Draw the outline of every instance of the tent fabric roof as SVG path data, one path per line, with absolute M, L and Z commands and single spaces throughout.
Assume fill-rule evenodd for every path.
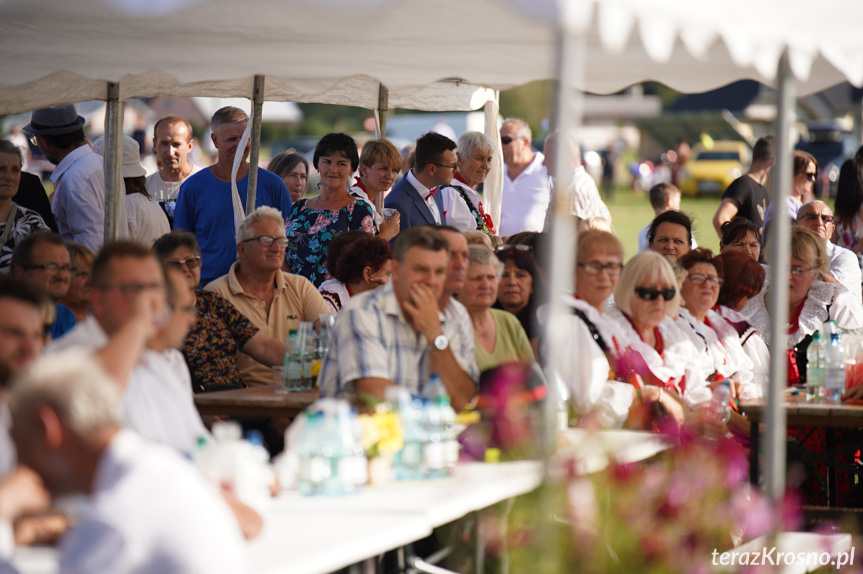
M 375 109 L 379 82 L 390 90 L 390 106 L 420 109 L 477 109 L 494 94 L 477 86 L 500 89 L 557 76 L 556 33 L 561 25 L 587 34 L 587 66 L 584 90 L 608 94 L 643 80 L 657 80 L 683 92 L 704 91 L 745 77 L 771 84 L 782 49 L 789 45 L 792 69 L 800 81 L 799 92 L 805 94 L 848 80 L 863 86 L 863 39 L 855 27 L 863 18 L 863 3 L 825 0 L 817 9 L 833 18 L 811 18 L 812 6 L 799 0 L 727 0 L 721 4 L 672 0 L 375 0 L 78 0 L 69 3 L 51 0 L 0 0 L 0 113 L 19 112 L 48 105 L 106 98 L 105 81 L 120 82 L 121 98 L 158 96 L 250 97 L 253 74 L 267 76 L 265 99 L 346 104 Z M 451 77 L 461 81 L 439 83 Z

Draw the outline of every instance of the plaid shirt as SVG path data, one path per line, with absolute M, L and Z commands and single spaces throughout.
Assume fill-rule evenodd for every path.
M 415 332 L 403 315 L 395 295 L 392 283 L 374 290 L 354 296 L 339 314 L 335 323 L 333 344 L 324 360 L 319 378 L 321 396 L 336 396 L 354 393 L 353 381 L 366 378 L 381 378 L 406 387 L 415 393 L 421 391 L 428 374 L 430 342 L 422 335 Z M 449 340 L 449 346 L 459 365 L 474 381 L 478 381 L 478 371 L 474 355 L 474 339 L 471 321 L 463 305 L 452 299 L 440 316 L 442 330 Z

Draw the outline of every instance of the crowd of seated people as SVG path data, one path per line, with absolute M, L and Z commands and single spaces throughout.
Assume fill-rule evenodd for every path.
M 214 165 L 187 173 L 177 188 L 175 229 L 158 237 L 130 237 L 89 247 L 71 241 L 67 211 L 56 212 L 61 233 L 49 232 L 39 218 L 5 200 L 0 215 L 6 276 L 0 283 L 0 445 L 13 445 L 36 474 L 17 469 L 14 457 L 0 457 L 0 502 L 25 494 L 35 508 L 44 506 L 40 480 L 60 491 L 112 489 L 111 484 L 94 485 L 86 467 L 58 478 L 53 473 L 78 452 L 93 464 L 122 465 L 124 453 L 160 445 L 151 458 L 152 468 L 125 467 L 125 473 L 176 473 L 182 480 L 165 487 L 178 508 L 208 506 L 201 518 L 229 513 L 236 521 L 227 530 L 177 522 L 175 530 L 204 535 L 228 565 L 235 561 L 236 538 L 257 533 L 261 519 L 227 492 L 211 497 L 186 496 L 199 478 L 180 469 L 210 431 L 194 405 L 194 393 L 272 384 L 271 367 L 282 364 L 285 340 L 301 320 L 317 324 L 323 314 L 336 315 L 332 339 L 318 379 L 322 396 L 384 395 L 391 384 L 421 391 L 427 373 L 436 372 L 457 410 L 474 403 L 481 373 L 508 363 L 544 363 L 547 297 L 562 297 L 567 310 L 563 372 L 545 374 L 563 380 L 575 411 L 603 426 L 659 430 L 686 425 L 709 437 L 733 433 L 744 440 L 750 429 L 745 409 L 735 410 L 727 421 L 712 420 L 706 411 L 716 388 L 727 380 L 735 402 L 763 397 L 772 353 L 788 355 L 790 385 L 805 383 L 807 348 L 815 331 L 832 318 L 843 334 L 863 330 L 859 269 L 848 269 L 848 251 L 834 243 L 833 213 L 817 200 L 800 205 L 792 232 L 788 284 L 767 285 L 762 228 L 741 216 L 722 223 L 719 254 L 696 247 L 692 219 L 679 210 L 679 192 L 667 184 L 651 196 L 665 199 L 646 229 L 646 249 L 628 260 L 606 217 L 580 219 L 573 278 L 566 293 L 548 294 L 548 233 L 516 228 L 510 237 L 496 236 L 477 194 L 496 142 L 474 131 L 455 142 L 440 134 L 419 138 L 416 164 L 397 183 L 398 151 L 386 140 L 372 140 L 358 153 L 356 140 L 345 134 L 328 134 L 318 143 L 312 164 L 321 175 L 320 190 L 306 190 L 308 164 L 294 153 L 277 158 L 278 175 L 263 171 L 256 210 L 234 214 L 237 193 L 243 205 L 249 165 L 242 161 L 235 190 L 224 170 L 238 152 L 235 141 L 248 120 L 240 110 L 222 109 L 214 115 L 213 138 L 220 154 Z M 789 289 L 787 344 L 770 349 L 770 318 L 765 295 L 775 288 Z M 8 522 L 34 509 L 20 502 L 0 507 L 0 556 L 8 550 Z M 104 557 L 143 571 L 152 566 L 119 545 Z M 21 156 L 0 146 L 0 166 L 17 182 Z M 533 185 L 540 176 L 541 156 L 522 154 Z M 102 509 L 115 536 L 133 536 L 110 510 Z M 389 218 L 375 205 L 396 186 Z M 502 137 L 501 145 L 525 145 L 523 135 Z M 508 186 L 518 188 L 519 173 L 507 171 Z M 55 117 L 41 112 L 36 130 Z M 188 566 L 189 570 L 210 569 L 209 562 Z M 93 403 L 79 413 L 79 401 Z M 449 226 L 448 213 L 459 215 Z

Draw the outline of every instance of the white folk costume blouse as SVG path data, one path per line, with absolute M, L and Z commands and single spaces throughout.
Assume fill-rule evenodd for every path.
M 661 354 L 652 346 L 644 342 L 634 328 L 630 321 L 617 307 L 613 307 L 606 314 L 607 319 L 614 322 L 623 331 L 625 338 L 623 343 L 627 346 L 616 351 L 619 360 L 623 360 L 636 367 L 636 371 L 645 368 L 665 386 L 674 388 L 690 408 L 698 408 L 707 405 L 713 396 L 707 382 L 707 374 L 698 357 L 698 351 L 689 338 L 675 323 L 671 318 L 665 317 L 658 327 L 663 344 L 663 349 Z
M 725 379 L 732 379 L 742 383 L 742 399 L 757 399 L 760 395 L 760 386 L 756 384 L 753 370 L 754 365 L 743 349 L 736 329 L 731 325 L 718 313 L 712 310 L 708 311 L 705 322 L 698 321 L 687 309 L 680 307 L 677 324 L 688 336 L 699 352 L 698 356 L 702 363 L 703 372 L 714 373 Z
M 608 320 L 587 302 L 567 295 L 564 300 L 571 309 L 569 340 L 572 349 L 566 358 L 566 384 L 575 407 L 582 412 L 596 412 L 603 427 L 621 427 L 626 420 L 633 400 L 634 390 L 632 384 L 609 379 L 612 372 L 607 353 L 602 349 L 603 345 L 611 354 L 626 336 L 615 323 Z

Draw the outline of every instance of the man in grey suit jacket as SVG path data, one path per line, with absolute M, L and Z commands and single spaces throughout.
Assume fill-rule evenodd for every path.
M 447 137 L 434 132 L 428 132 L 417 139 L 415 165 L 408 173 L 393 189 L 385 200 L 385 207 L 396 209 L 400 215 L 400 233 L 416 225 L 436 224 L 441 225 L 447 223 L 441 194 L 436 192 L 437 188 L 449 185 L 457 166 L 456 143 Z M 396 241 L 398 234 L 392 241 Z

